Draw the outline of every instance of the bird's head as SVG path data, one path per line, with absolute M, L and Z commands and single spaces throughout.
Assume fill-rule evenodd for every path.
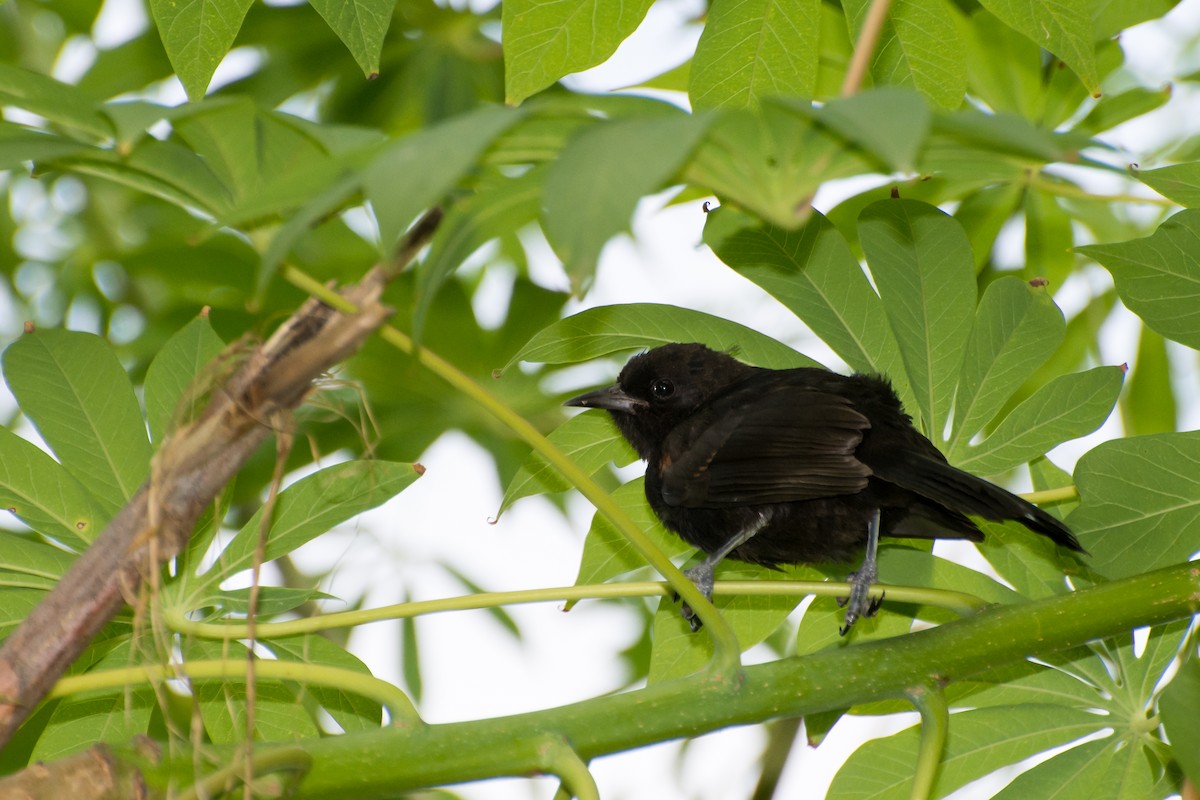
M 755 369 L 726 354 L 712 350 L 702 343 L 664 345 L 633 357 L 621 371 L 616 384 L 583 394 L 566 401 L 564 405 L 608 410 L 623 435 L 643 459 L 649 460 L 673 428 L 701 407 L 717 392 L 743 378 Z

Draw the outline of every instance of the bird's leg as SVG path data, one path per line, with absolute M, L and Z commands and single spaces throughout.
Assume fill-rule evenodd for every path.
M 684 575 L 689 578 L 711 602 L 715 580 L 714 575 L 716 566 L 735 549 L 746 542 L 766 527 L 771 515 L 763 511 L 754 523 L 737 533 L 719 547 L 716 551 L 709 553 L 701 563 L 684 571 Z M 681 613 L 693 632 L 698 631 L 703 623 L 686 602 L 681 606 Z
M 844 600 L 839 600 L 839 604 L 846 607 L 845 621 L 840 630 L 840 635 L 845 636 L 859 616 L 871 617 L 878 611 L 883 599 L 883 594 L 874 599 L 870 599 L 870 588 L 878 576 L 877 553 L 879 539 L 880 509 L 875 509 L 868 527 L 868 537 L 865 556 L 861 569 L 847 577 L 851 587 L 850 596 Z

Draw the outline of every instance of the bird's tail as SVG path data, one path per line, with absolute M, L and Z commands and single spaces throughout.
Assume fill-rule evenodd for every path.
M 924 455 L 908 454 L 903 465 L 896 465 L 885 474 L 875 473 L 878 477 L 909 490 L 945 507 L 996 521 L 1008 519 L 1016 520 L 1032 531 L 1048 537 L 1057 544 L 1080 553 L 1086 552 L 1070 529 L 1054 516 L 1021 498 L 981 478 Z

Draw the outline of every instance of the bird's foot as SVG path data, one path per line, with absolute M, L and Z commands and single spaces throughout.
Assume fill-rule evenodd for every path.
M 882 592 L 872 598 L 870 589 L 877 578 L 877 570 L 873 564 L 864 564 L 864 568 L 849 575 L 846 580 L 852 585 L 849 597 L 838 598 L 838 605 L 846 608 L 845 621 L 839 632 L 841 636 L 845 636 L 860 616 L 868 618 L 874 616 L 881 606 L 884 596 Z
M 715 566 L 706 561 L 684 571 L 684 575 L 711 601 L 713 595 Z M 697 632 L 703 625 L 702 621 L 685 601 L 681 606 L 681 614 L 688 623 L 692 632 Z M 679 599 L 677 594 L 674 599 Z

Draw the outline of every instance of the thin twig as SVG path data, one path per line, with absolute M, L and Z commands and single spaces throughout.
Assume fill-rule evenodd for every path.
M 873 0 L 868 10 L 867 15 L 855 46 L 852 58 L 842 85 L 840 93 L 842 97 L 849 97 L 856 93 L 861 87 L 876 49 L 893 0 Z

